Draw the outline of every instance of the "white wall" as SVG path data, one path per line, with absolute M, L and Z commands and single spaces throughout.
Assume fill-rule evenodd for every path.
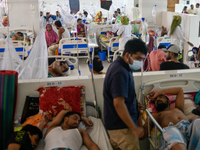
M 162 11 L 167 11 L 167 0 L 139 0 L 140 17 L 140 18 L 144 17 L 148 22 L 150 26 L 151 24 L 152 26 L 153 22 L 152 10 L 155 5 L 157 5 L 156 9 L 157 13 L 157 26 L 160 27 L 161 27 L 162 23 Z
M 38 4 L 38 0 L 30 0 L 32 1 L 26 0 L 7 0 L 8 4 L 9 12 L 8 11 L 10 25 L 10 29 L 18 29 L 23 28 L 32 29 L 37 33 L 38 33 L 40 29 L 39 24 L 39 15 Z M 35 9 L 35 13 L 33 14 L 30 8 L 31 3 L 33 5 Z

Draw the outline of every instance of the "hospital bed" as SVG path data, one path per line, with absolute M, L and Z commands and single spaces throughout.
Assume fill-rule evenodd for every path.
M 70 71 L 70 75 L 68 76 L 79 76 L 78 63 L 78 59 L 76 57 L 68 56 L 48 56 L 49 59 L 54 58 L 55 58 L 55 61 L 67 61 L 69 66 L 71 70 Z
M 165 45 L 167 47 L 171 44 L 171 40 L 170 37 L 166 36 L 162 36 L 164 37 L 157 37 L 157 40 L 155 41 L 156 43 L 156 47 L 158 47 L 160 45 Z
M 75 39 L 73 38 L 65 38 L 60 40 L 59 45 L 59 54 L 60 52 L 62 56 L 65 55 L 73 56 L 78 54 L 77 53 L 77 51 L 79 56 L 80 54 L 82 55 L 78 57 L 81 58 L 89 58 L 90 53 L 89 52 L 89 48 L 87 43 L 86 38 L 79 37 Z M 77 50 L 78 47 L 78 52 Z
M 103 34 L 107 31 L 112 31 L 112 26 L 108 26 L 104 27 L 98 28 L 97 33 L 98 36 L 99 34 L 98 38 L 98 42 L 100 46 L 100 49 L 103 50 L 107 50 L 107 61 L 110 62 L 111 62 L 111 57 L 114 56 L 110 53 L 114 53 L 117 49 L 118 51 L 119 46 L 119 42 L 118 37 L 114 37 L 110 39 L 108 39 L 104 37 L 100 36 Z
M 15 40 L 12 41 L 17 53 L 21 58 L 29 56 L 28 55 L 29 51 L 29 47 L 27 42 L 21 41 L 13 41 Z M 3 54 L 5 50 L 6 42 L 7 41 L 4 40 L 0 41 L 0 57 L 3 57 Z
M 12 29 L 10 30 L 9 31 L 9 35 L 12 35 L 14 33 L 20 32 L 24 34 L 26 36 L 24 37 L 30 39 L 29 51 L 32 47 L 34 42 L 35 35 L 33 30 L 29 29 Z
M 97 111 L 95 103 L 86 101 L 86 103 L 84 107 L 84 110 L 86 110 L 86 112 L 84 111 L 85 116 L 90 116 L 88 117 L 93 123 L 93 127 L 90 127 L 86 128 L 86 132 L 90 135 L 91 139 L 98 145 L 100 149 L 105 150 L 112 150 L 112 148 L 109 140 L 105 129 L 103 124 L 100 118 L 101 118 L 101 113 L 99 108 Z M 44 148 L 45 142 L 44 144 L 44 139 L 41 139 L 37 146 L 36 150 L 43 150 Z M 35 101 L 34 103 L 34 109 L 38 108 L 39 106 L 38 102 Z M 87 150 L 87 148 L 83 145 L 80 150 Z M 23 111 L 22 117 L 23 116 L 25 115 L 28 111 L 27 111 Z M 45 129 L 43 131 L 43 135 L 45 135 L 44 131 L 46 130 L 46 126 Z M 48 88 L 52 86 L 44 86 Z M 33 107 L 31 107 L 31 111 L 33 108 Z M 25 105 L 23 106 L 28 106 L 25 104 Z M 85 96 L 85 94 L 82 95 Z M 29 104 L 30 106 L 32 105 L 30 104 Z M 26 108 L 26 110 L 27 110 L 27 107 Z M 31 114 L 34 115 L 36 114 Z M 49 122 L 48 124 L 50 124 Z M 83 126 L 82 128 L 84 128 Z M 33 101 L 32 102 L 33 104 Z
M 178 78 L 174 77 L 176 78 L 171 78 L 159 80 L 151 81 L 143 84 L 139 93 L 140 98 L 140 102 L 141 102 L 145 105 L 146 109 L 146 116 L 148 124 L 148 137 L 149 141 L 153 148 L 157 150 L 158 148 L 158 143 L 160 138 L 162 138 L 163 129 L 153 117 L 151 114 L 152 110 L 152 108 L 148 108 L 147 103 L 148 103 L 145 98 L 146 94 L 147 94 L 151 91 L 157 90 L 161 90 L 176 87 L 181 87 L 186 94 L 184 94 L 184 113 L 190 120 L 194 115 L 193 113 L 192 115 L 192 110 L 196 107 L 193 101 L 192 102 L 192 97 L 189 93 L 193 92 L 197 92 L 199 91 L 200 83 L 200 79 L 188 78 Z M 154 125 L 154 127 L 150 132 L 150 124 L 149 126 L 150 119 L 151 119 Z

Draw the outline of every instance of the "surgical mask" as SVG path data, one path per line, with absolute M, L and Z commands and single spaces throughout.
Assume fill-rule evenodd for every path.
M 130 57 L 133 61 L 133 64 L 129 64 L 130 69 L 133 71 L 137 71 L 142 67 L 143 63 L 142 61 L 134 60 L 132 59 L 131 55 Z
M 160 112 L 167 108 L 168 106 L 168 100 L 167 103 L 163 103 L 161 100 L 157 100 L 157 104 L 156 109 L 159 113 Z

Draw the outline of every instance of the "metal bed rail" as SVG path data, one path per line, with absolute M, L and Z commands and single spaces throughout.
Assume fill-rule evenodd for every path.
M 148 110 L 149 109 L 144 110 L 147 112 L 147 116 L 148 128 L 148 138 L 152 146 L 157 150 L 158 149 L 157 146 L 158 142 L 157 135 L 158 135 L 157 130 L 158 129 L 163 136 L 163 129 L 154 118 Z M 153 140 L 151 139 L 150 126 L 150 118 L 155 127 L 155 145 L 153 145 Z

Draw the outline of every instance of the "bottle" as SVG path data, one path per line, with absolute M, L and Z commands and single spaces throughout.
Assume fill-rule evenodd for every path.
M 149 38 L 150 40 L 149 33 L 147 31 L 146 34 L 145 41 L 148 46 L 149 43 Z
M 50 16 L 49 21 L 49 22 L 52 26 L 53 23 L 53 20 Z

